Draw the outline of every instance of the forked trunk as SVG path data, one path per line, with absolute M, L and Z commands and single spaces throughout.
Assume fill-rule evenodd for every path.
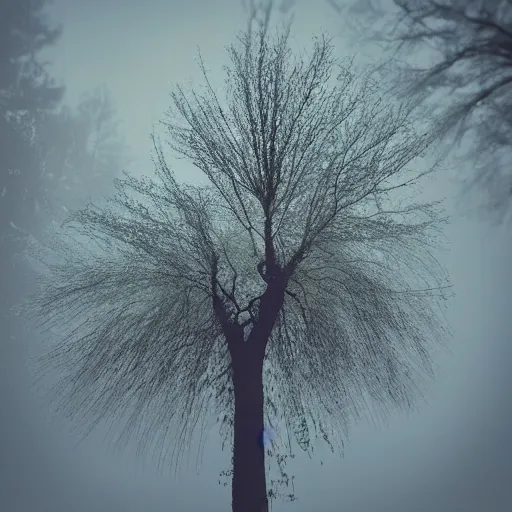
M 267 343 L 283 302 L 286 286 L 285 279 L 274 279 L 268 286 L 260 302 L 259 319 L 245 342 L 240 330 L 237 341 L 229 343 L 233 369 L 233 379 L 235 400 L 233 477 L 232 484 L 232 512 L 268 512 L 268 506 L 266 488 L 264 450 L 263 440 L 264 420 L 263 364 Z
M 235 404 L 234 429 L 234 454 L 232 488 L 232 512 L 268 512 L 266 488 L 263 437 L 264 419 L 262 370 L 263 366 L 263 356 L 255 352 L 249 344 L 244 344 L 243 348 L 233 362 L 233 373 Z

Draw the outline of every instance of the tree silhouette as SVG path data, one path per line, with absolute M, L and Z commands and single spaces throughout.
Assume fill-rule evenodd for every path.
M 60 100 L 63 93 L 63 89 L 54 85 L 47 72 L 45 64 L 38 59 L 39 52 L 46 47 L 55 43 L 61 33 L 60 27 L 51 28 L 44 12 L 48 0 L 4 0 L 0 6 L 0 111 L 4 116 L 7 111 L 11 113 L 24 112 L 34 113 L 55 106 Z
M 28 275 L 27 268 L 14 258 L 25 248 L 22 232 L 34 231 L 39 227 L 36 208 L 36 199 L 41 189 L 40 166 L 33 143 L 33 122 L 44 112 L 56 108 L 64 89 L 55 86 L 39 57 L 39 51 L 54 43 L 60 34 L 60 29 L 52 28 L 44 15 L 45 0 L 5 0 L 0 3 L 0 267 L 2 271 L 0 290 L 0 326 L 7 346 L 11 339 L 19 335 L 20 324 L 8 314 L 9 309 L 22 298 Z
M 64 106 L 57 112 L 50 112 L 42 118 L 37 127 L 37 135 L 38 152 L 42 163 L 45 185 L 43 190 L 46 208 L 54 218 L 62 219 L 67 216 L 66 212 L 82 207 L 91 199 L 114 193 L 113 179 L 119 177 L 124 166 L 129 162 L 127 146 L 118 130 L 119 123 L 114 103 L 106 86 L 102 85 L 85 94 L 75 110 L 71 110 L 68 106 Z
M 0 132 L 1 140 L 0 163 L 0 235 L 4 253 L 12 257 L 22 246 L 17 238 L 18 231 L 11 225 L 28 230 L 36 224 L 35 199 L 38 195 L 40 186 L 38 161 L 33 146 L 33 128 L 35 119 L 44 112 L 55 108 L 63 93 L 63 88 L 55 87 L 44 66 L 38 59 L 38 52 L 47 46 L 53 44 L 60 34 L 60 29 L 49 28 L 48 23 L 44 16 L 45 1 L 7 0 L 0 5 Z
M 162 460 L 168 454 L 179 464 L 194 432 L 217 413 L 221 420 L 221 433 L 233 439 L 232 510 L 246 512 L 268 510 L 263 442 L 264 427 L 280 420 L 283 446 L 295 440 L 303 450 L 312 450 L 316 437 L 341 450 L 350 419 L 368 413 L 368 403 L 384 416 L 394 407 L 408 409 L 421 395 L 422 380 L 431 374 L 430 348 L 443 340 L 446 330 L 441 314 L 448 280 L 431 252 L 441 220 L 436 203 L 407 202 L 401 194 L 435 169 L 421 163 L 432 137 L 415 133 L 407 106 L 386 105 L 377 85 L 367 77 L 356 78 L 349 66 L 335 60 L 331 42 L 325 37 L 316 38 L 311 55 L 294 57 L 288 45 L 290 27 L 274 36 L 269 35 L 270 7 L 259 22 L 250 26 L 229 49 L 232 64 L 226 70 L 225 99 L 219 98 L 200 59 L 206 85 L 199 91 L 177 86 L 164 122 L 169 146 L 203 172 L 210 184 L 202 186 L 179 183 L 166 160 L 161 138 L 153 135 L 157 178 L 135 178 L 127 174 L 116 182 L 117 194 L 106 207 L 91 205 L 72 214 L 63 231 L 30 248 L 29 255 L 43 265 L 38 289 L 23 307 L 28 318 L 60 339 L 44 358 L 42 372 L 58 368 L 62 379 L 56 390 L 62 407 L 88 429 L 106 418 L 127 418 L 118 441 L 135 434 L 142 452 L 150 451 L 150 441 Z
M 467 136 L 468 146 L 467 160 L 475 165 L 474 173 L 467 178 L 465 192 L 475 188 L 487 194 L 483 212 L 492 220 L 503 222 L 512 213 L 512 175 L 509 164 L 511 150 L 512 118 L 510 114 L 512 99 L 512 3 L 506 0 L 393 0 L 397 10 L 390 25 L 382 25 L 382 19 L 387 19 L 381 0 L 368 0 L 354 5 L 360 20 L 378 24 L 376 39 L 394 42 L 400 55 L 411 54 L 411 50 L 430 48 L 437 60 L 429 68 L 405 66 L 396 80 L 410 84 L 409 91 L 423 99 L 436 95 L 433 102 L 438 120 L 438 133 L 453 147 Z M 440 99 L 438 92 L 445 92 L 447 99 Z M 368 25 L 360 29 L 368 34 Z

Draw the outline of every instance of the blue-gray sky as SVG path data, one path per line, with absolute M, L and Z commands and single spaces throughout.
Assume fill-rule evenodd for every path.
M 291 504 L 276 502 L 273 511 L 417 512 L 437 511 L 500 512 L 512 509 L 512 450 L 509 443 L 512 426 L 511 377 L 512 350 L 511 337 L 512 242 L 510 232 L 461 215 L 450 198 L 447 205 L 453 219 L 447 231 L 451 251 L 441 257 L 449 270 L 456 294 L 448 313 L 455 335 L 448 352 L 438 357 L 438 375 L 428 394 L 428 404 L 408 417 L 397 413 L 386 426 L 355 425 L 343 459 L 338 459 L 322 448 L 312 460 L 299 453 L 288 469 L 295 477 L 295 490 L 299 500 Z M 226 62 L 225 48 L 246 20 L 239 0 L 145 0 L 55 0 L 50 15 L 65 28 L 61 40 L 44 55 L 52 62 L 51 73 L 67 87 L 65 102 L 74 103 L 81 93 L 104 81 L 110 89 L 123 122 L 122 130 L 135 158 L 129 170 L 137 174 L 151 173 L 149 132 L 168 106 L 170 85 L 191 78 L 200 81 L 196 58 L 199 45 L 208 69 L 221 81 L 220 66 Z M 219 472 L 229 467 L 228 454 L 220 451 L 220 441 L 215 430 L 209 434 L 199 474 L 193 464 L 173 478 L 158 473 L 149 459 L 143 463 L 133 457 L 107 454 L 101 430 L 79 446 L 62 421 L 52 418 L 29 386 L 30 378 L 26 360 L 37 348 L 24 344 L 10 346 L 0 363 L 3 418 L 0 427 L 2 447 L 0 509 L 27 512 L 95 511 L 100 512 L 229 510 L 230 488 L 217 485 Z M 309 44 L 311 35 L 322 29 L 332 34 L 339 55 L 358 53 L 360 60 L 379 59 L 374 47 L 353 48 L 343 21 L 325 1 L 289 1 L 295 14 L 294 45 Z M 453 197 L 457 188 L 443 175 L 428 190 L 428 194 Z M 175 168 L 179 177 L 193 180 L 199 174 L 181 163 Z

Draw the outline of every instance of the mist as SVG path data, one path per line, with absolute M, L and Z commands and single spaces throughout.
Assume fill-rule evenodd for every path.
M 320 446 L 311 459 L 299 450 L 286 469 L 294 478 L 295 502 L 273 501 L 272 512 L 301 511 L 388 512 L 431 511 L 504 512 L 512 508 L 512 448 L 508 442 L 512 428 L 512 327 L 511 302 L 512 276 L 512 239 L 509 227 L 486 224 L 456 200 L 459 185 L 451 169 L 440 173 L 424 190 L 426 198 L 445 198 L 450 221 L 445 232 L 449 249 L 438 256 L 451 276 L 455 297 L 449 302 L 448 319 L 454 333 L 447 350 L 435 354 L 436 378 L 429 386 L 426 403 L 409 415 L 396 413 L 385 426 L 368 421 L 353 424 L 343 459 L 331 454 L 326 447 Z M 190 463 L 180 468 L 176 475 L 158 470 L 151 458 L 137 459 L 134 446 L 127 446 L 123 453 L 113 452 L 106 439 L 110 425 L 101 425 L 85 440 L 71 430 L 69 422 L 55 414 L 33 382 L 33 360 L 46 349 L 36 335 L 3 336 L 0 348 L 0 453 L 0 510 L 32 512 L 95 511 L 99 512 L 228 510 L 230 503 L 230 481 L 218 475 L 230 465 L 230 454 L 222 448 L 217 430 L 207 431 L 200 465 L 195 463 L 201 440 L 191 447 Z M 82 102 L 83 94 L 104 83 L 115 107 L 123 150 L 112 179 L 125 170 L 137 176 L 153 175 L 150 133 L 169 106 L 171 86 L 191 79 L 194 85 L 202 83 L 197 57 L 199 49 L 216 87 L 222 87 L 222 66 L 228 62 L 225 48 L 247 21 L 241 0 L 212 1 L 136 0 L 56 0 L 47 9 L 51 23 L 62 24 L 62 36 L 41 52 L 41 60 L 49 61 L 48 72 L 65 90 L 62 102 L 72 111 Z M 329 2 L 300 0 L 282 2 L 282 13 L 294 14 L 292 48 L 309 47 L 313 35 L 323 31 L 332 35 L 338 56 L 353 56 L 359 64 L 378 62 L 382 55 L 374 44 L 355 48 L 342 16 L 337 16 Z M 89 187 L 73 188 L 73 204 L 113 192 L 109 185 L 99 181 Z M 186 160 L 171 159 L 177 178 L 194 183 L 204 182 L 205 177 Z M 10 303 L 14 287 L 1 287 L 5 304 Z M 63 188 L 59 200 L 66 201 L 67 188 Z

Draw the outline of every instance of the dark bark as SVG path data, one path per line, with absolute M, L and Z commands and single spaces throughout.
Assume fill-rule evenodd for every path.
M 276 320 L 283 303 L 286 286 L 285 280 L 281 276 L 270 282 L 261 300 L 258 320 L 245 343 L 242 336 L 238 343 L 231 343 L 230 347 L 233 366 L 233 377 L 235 400 L 233 476 L 232 489 L 232 512 L 267 512 L 268 508 L 266 488 L 264 448 L 263 442 L 264 420 L 263 364 L 267 343 Z
M 255 346 L 244 342 L 233 362 L 233 371 L 235 402 L 234 433 L 234 449 L 232 495 L 232 512 L 261 512 L 267 509 L 264 451 L 262 440 L 264 425 L 263 392 L 263 381 L 262 377 L 263 357 L 255 350 Z

